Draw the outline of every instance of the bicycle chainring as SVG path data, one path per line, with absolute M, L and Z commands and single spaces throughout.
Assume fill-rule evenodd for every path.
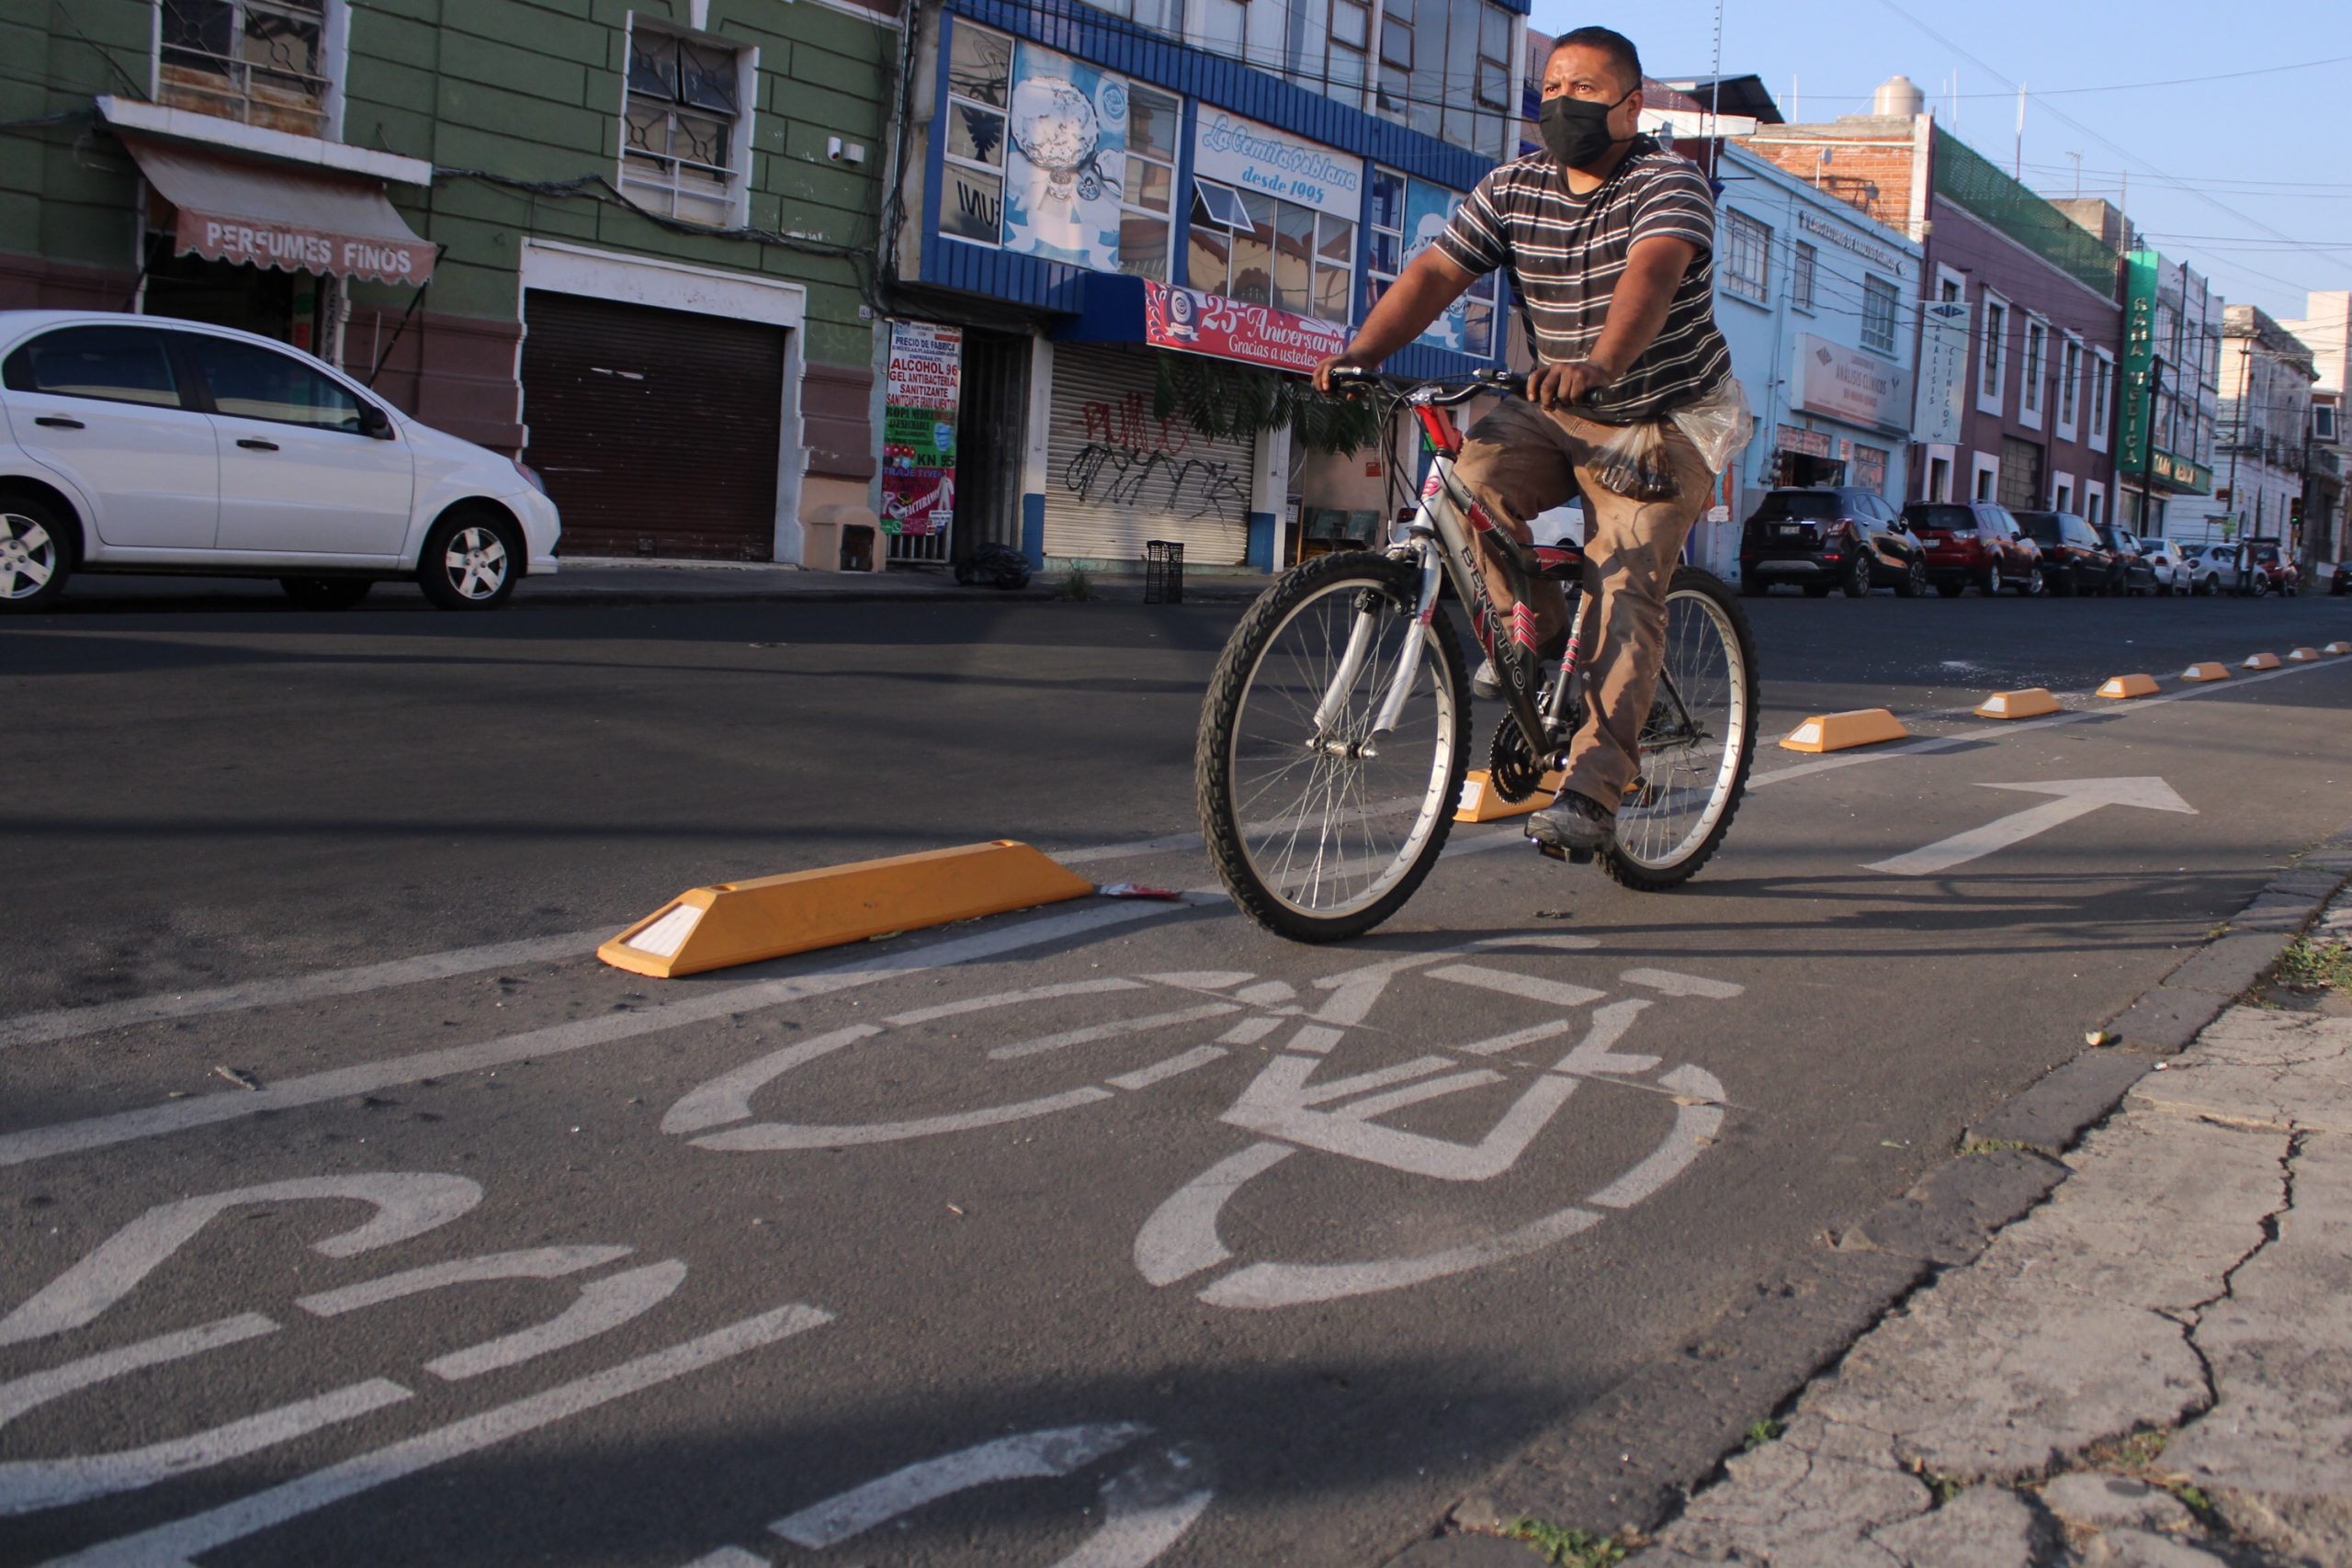
M 1541 787 L 1545 770 L 1544 760 L 1536 758 L 1530 750 L 1519 724 L 1507 715 L 1497 728 L 1489 752 L 1489 787 L 1502 799 L 1514 805 L 1529 798 Z

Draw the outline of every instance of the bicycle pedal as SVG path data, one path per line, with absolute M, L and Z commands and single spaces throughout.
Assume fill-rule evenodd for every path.
M 1531 836 L 1529 840 L 1544 857 L 1562 862 L 1569 860 L 1569 852 L 1562 846 Z

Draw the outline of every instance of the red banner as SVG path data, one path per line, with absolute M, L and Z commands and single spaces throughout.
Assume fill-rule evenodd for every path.
M 1146 340 L 1155 347 L 1204 355 L 1302 374 L 1310 373 L 1324 359 L 1344 351 L 1350 335 L 1342 324 L 1145 279 Z

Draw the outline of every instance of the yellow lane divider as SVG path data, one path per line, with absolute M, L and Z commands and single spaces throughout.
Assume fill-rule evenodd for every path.
M 2155 680 L 2147 673 L 2132 673 L 2110 677 L 2097 691 L 2097 696 L 2111 699 L 2129 699 L 2155 694 L 2160 689 Z
M 598 948 L 598 958 L 623 970 L 656 977 L 673 977 L 1080 897 L 1094 893 L 1094 886 L 1024 843 L 999 840 L 689 889 Z
M 1782 749 L 1804 752 L 1823 753 L 1908 738 L 1909 730 L 1886 708 L 1871 708 L 1808 717 L 1779 743 Z
M 2276 654 L 2266 651 L 2251 655 L 2243 661 L 2241 668 L 2257 671 L 2277 669 L 2280 667 L 2281 661 Z
M 2318 650 L 2306 646 L 2296 648 L 2286 656 L 2286 663 L 2310 663 L 2319 661 L 2320 656 Z
M 1522 801 L 1515 803 L 1504 799 L 1493 787 L 1489 770 L 1473 769 L 1466 773 L 1453 818 L 1457 822 L 1482 823 L 1506 819 L 1535 812 L 1552 802 L 1565 775 L 1559 770 L 1547 772 L 1538 788 Z
M 1978 716 L 2007 720 L 2033 717 L 2061 711 L 2061 705 L 2047 688 L 2036 687 L 1994 694 L 1973 710 Z
M 2230 678 L 2230 671 L 2224 664 L 2212 661 L 2202 661 L 2190 664 L 2178 678 L 2186 683 L 2199 683 L 2224 681 Z

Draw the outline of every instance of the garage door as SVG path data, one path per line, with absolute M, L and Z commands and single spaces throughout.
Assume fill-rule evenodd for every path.
M 525 460 L 539 472 L 562 513 L 562 552 L 574 557 L 605 555 L 769 559 L 774 554 L 786 331 L 775 326 L 533 290 L 527 294 L 521 373 L 529 440 Z
M 1189 563 L 1214 565 L 1245 565 L 1254 447 L 1249 441 L 1210 440 L 1191 428 L 1180 414 L 1163 422 L 1152 413 L 1156 378 L 1150 351 L 1105 345 L 1059 345 L 1053 354 L 1048 484 L 1045 511 L 1045 553 L 1049 557 L 1104 560 L 1139 560 L 1147 540 L 1182 542 Z

